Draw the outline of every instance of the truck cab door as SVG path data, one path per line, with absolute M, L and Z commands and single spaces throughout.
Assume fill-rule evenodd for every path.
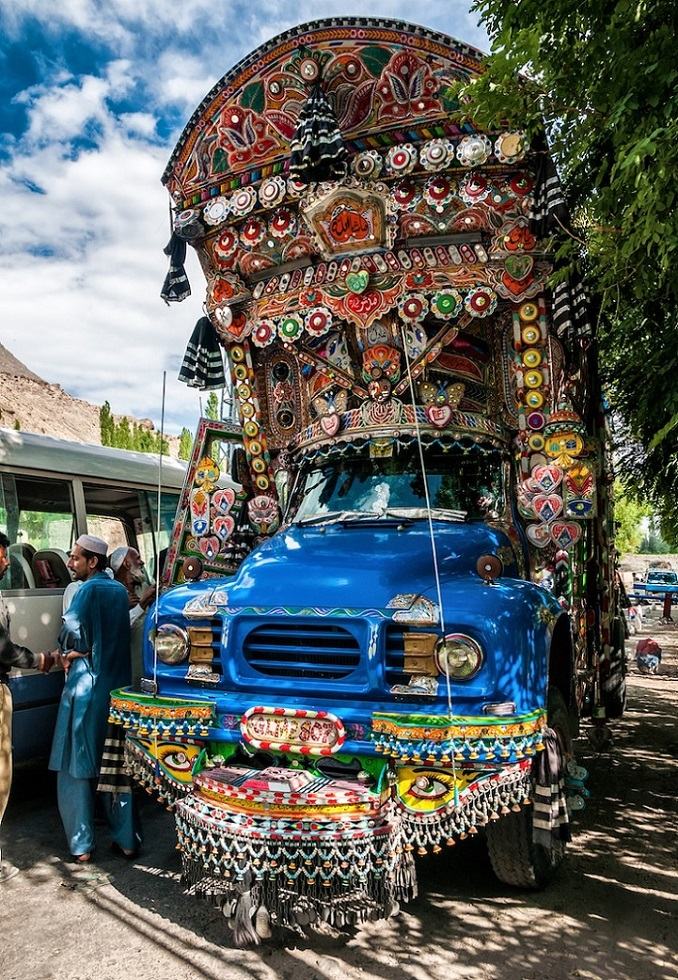
M 199 423 L 191 457 L 178 507 L 167 557 L 164 566 L 162 584 L 166 587 L 194 580 L 229 576 L 234 574 L 242 561 L 263 534 L 271 533 L 278 527 L 279 511 L 276 498 L 267 496 L 267 512 L 262 515 L 257 488 L 253 485 L 243 443 L 243 432 L 240 424 L 202 418 Z

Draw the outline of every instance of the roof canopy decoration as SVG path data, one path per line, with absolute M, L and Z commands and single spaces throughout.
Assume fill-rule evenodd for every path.
M 352 152 L 421 139 L 462 135 L 462 130 L 448 120 L 452 105 L 446 92 L 452 82 L 481 71 L 481 54 L 477 50 L 432 31 L 395 21 L 361 18 L 319 20 L 291 30 L 263 45 L 233 68 L 213 88 L 190 119 L 178 143 L 163 178 L 176 204 L 190 205 L 288 171 L 292 141 L 299 132 L 300 119 L 312 95 L 329 107 L 344 140 Z

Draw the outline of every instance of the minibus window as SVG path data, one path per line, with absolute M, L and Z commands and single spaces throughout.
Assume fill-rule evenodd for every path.
M 71 579 L 66 567 L 67 558 L 75 536 L 73 505 L 70 482 L 49 479 L 25 477 L 5 473 L 0 476 L 2 491 L 0 498 L 0 526 L 7 534 L 10 541 L 9 556 L 10 560 L 9 581 L 5 583 L 5 588 L 20 589 L 63 588 Z

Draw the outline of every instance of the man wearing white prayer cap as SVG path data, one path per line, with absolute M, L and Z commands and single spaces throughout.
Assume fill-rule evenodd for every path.
M 99 777 L 107 725 L 110 691 L 129 683 L 130 667 L 130 635 L 127 592 L 120 584 L 105 574 L 108 547 L 105 540 L 85 533 L 79 537 L 71 549 L 68 566 L 76 581 L 82 582 L 63 618 L 63 623 L 58 640 L 59 651 L 69 665 L 58 713 L 49 767 L 57 772 L 57 790 L 59 810 L 73 858 L 81 863 L 89 861 L 95 846 L 94 825 L 94 780 Z M 130 855 L 136 851 L 137 841 L 131 794 L 101 793 L 100 797 L 109 823 L 114 844 L 118 850 Z

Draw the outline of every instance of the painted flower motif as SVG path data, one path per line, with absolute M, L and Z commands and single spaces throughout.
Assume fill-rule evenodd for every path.
M 487 180 L 482 174 L 473 172 L 463 178 L 459 185 L 459 194 L 462 200 L 468 204 L 474 204 L 480 201 L 485 200 L 490 193 L 491 188 Z
M 283 201 L 286 193 L 286 183 L 283 177 L 277 175 L 266 179 L 261 184 L 259 190 L 259 199 L 262 206 L 266 208 L 274 207 Z
M 520 131 L 502 133 L 495 142 L 494 150 L 496 158 L 500 163 L 507 164 L 513 164 L 524 158 L 528 145 L 524 132 Z
M 279 208 L 272 216 L 269 222 L 269 230 L 272 237 L 279 239 L 295 233 L 297 226 L 296 219 L 292 211 L 288 208 Z
M 290 197 L 297 200 L 307 189 L 307 184 L 297 178 L 287 178 L 287 192 Z
M 432 286 L 433 282 L 433 277 L 430 272 L 422 270 L 410 273 L 406 277 L 405 284 L 408 289 L 418 290 Z
M 464 306 L 467 312 L 472 316 L 479 318 L 483 318 L 492 314 L 495 310 L 497 306 L 497 297 L 493 290 L 485 286 L 478 286 L 467 294 L 464 301 Z
M 262 242 L 266 236 L 266 227 L 263 221 L 257 218 L 252 217 L 247 220 L 240 230 L 240 240 L 243 245 L 250 248 L 254 247 Z
M 290 314 L 280 319 L 278 323 L 278 335 L 285 341 L 293 341 L 297 339 L 303 331 L 304 324 L 300 316 L 295 314 Z
M 395 206 L 398 210 L 411 210 L 418 204 L 421 199 L 421 194 L 414 181 L 406 179 L 395 185 L 393 191 L 393 198 Z
M 252 341 L 257 347 L 262 348 L 269 346 L 275 340 L 276 332 L 276 325 L 271 319 L 261 319 L 254 327 L 252 333 Z
M 532 191 L 534 184 L 533 178 L 529 174 L 523 173 L 519 173 L 510 178 L 509 182 L 509 186 L 513 193 L 520 197 L 525 197 Z
M 438 210 L 443 210 L 446 205 L 453 199 L 456 187 L 454 182 L 442 175 L 438 175 L 429 179 L 425 186 L 424 193 L 424 197 L 427 203 Z
M 206 224 L 212 226 L 216 226 L 220 224 L 227 218 L 230 213 L 230 204 L 227 198 L 223 196 L 218 196 L 206 204 L 203 210 L 203 218 Z
M 225 229 L 214 242 L 213 253 L 216 261 L 225 263 L 235 255 L 238 247 L 238 241 L 236 233 L 230 229 Z
M 420 293 L 410 293 L 398 301 L 398 310 L 401 318 L 410 323 L 417 323 L 424 320 L 428 312 L 429 306 L 428 301 L 424 295 Z
M 235 192 L 231 199 L 231 208 L 234 215 L 243 216 L 249 213 L 254 207 L 257 201 L 257 194 L 253 187 L 248 186 L 240 189 L 239 191 Z
M 455 150 L 454 145 L 450 140 L 444 139 L 435 139 L 427 141 L 420 149 L 419 156 L 421 165 L 429 172 L 441 170 L 446 168 L 454 157 Z
M 176 215 L 174 222 L 174 229 L 178 236 L 187 240 L 191 240 L 197 237 L 202 233 L 203 229 L 200 212 L 196 209 L 191 208 L 183 210 Z
M 504 247 L 510 252 L 522 251 L 530 252 L 536 246 L 536 238 L 528 229 L 526 225 L 516 224 L 504 235 Z
M 332 325 L 332 317 L 331 313 L 327 308 L 318 306 L 307 313 L 305 320 L 305 327 L 307 332 L 313 336 L 321 336 L 328 332 Z
M 471 167 L 483 165 L 488 159 L 491 153 L 492 147 L 491 142 L 487 136 L 481 134 L 477 134 L 472 136 L 466 136 L 461 139 L 457 147 L 457 157 L 462 166 L 467 167 Z
M 370 150 L 358 154 L 353 158 L 351 166 L 354 173 L 357 177 L 370 180 L 376 179 L 381 174 L 383 167 L 383 161 L 380 153 L 375 150 Z
M 406 174 L 411 172 L 417 164 L 417 153 L 415 147 L 410 143 L 392 146 L 387 153 L 386 162 L 387 170 L 394 174 Z
M 294 397 L 294 388 L 290 383 L 280 381 L 275 384 L 272 392 L 275 402 L 280 403 L 291 401 Z
M 456 318 L 462 309 L 463 301 L 461 294 L 456 289 L 446 288 L 438 291 L 433 298 L 431 305 L 432 311 L 439 319 L 446 320 Z

